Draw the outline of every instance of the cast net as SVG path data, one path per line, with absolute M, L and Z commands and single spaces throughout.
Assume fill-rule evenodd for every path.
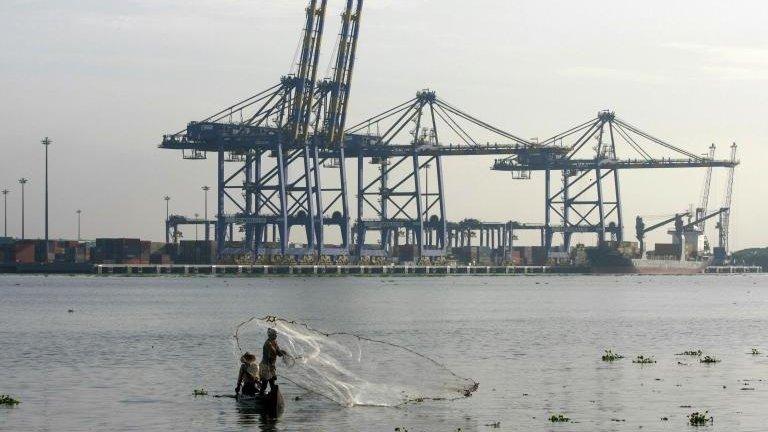
M 287 353 L 278 364 L 278 381 L 287 380 L 307 391 L 312 392 L 345 406 L 365 405 L 380 406 L 394 406 L 426 400 L 450 400 L 469 396 L 478 388 L 478 383 L 458 375 L 442 364 L 409 348 L 392 343 L 368 338 L 344 332 L 326 333 L 314 329 L 305 324 L 270 316 L 262 318 L 253 317 L 237 326 L 233 337 L 237 357 L 247 350 L 260 357 L 268 327 L 278 331 L 278 345 Z

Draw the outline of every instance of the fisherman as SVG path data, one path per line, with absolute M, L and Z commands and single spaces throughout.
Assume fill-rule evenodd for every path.
M 261 381 L 260 386 L 260 394 L 264 395 L 266 388 L 268 382 L 270 387 L 270 393 L 276 389 L 276 363 L 277 357 L 281 357 L 287 353 L 283 350 L 281 350 L 277 343 L 277 331 L 273 328 L 269 328 L 267 332 L 268 337 L 263 346 L 263 354 L 259 369 Z
M 241 365 L 235 390 L 235 394 L 240 394 L 247 396 L 255 396 L 259 389 L 258 383 L 259 377 L 259 366 L 256 362 L 256 356 L 247 351 L 240 357 Z

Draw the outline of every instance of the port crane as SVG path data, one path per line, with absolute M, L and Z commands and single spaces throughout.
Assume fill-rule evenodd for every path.
M 449 245 L 442 157 L 450 156 L 506 155 L 535 152 L 539 146 L 480 119 L 440 98 L 435 91 L 426 89 L 418 92 L 415 97 L 351 126 L 346 132 L 345 145 L 346 156 L 357 159 L 357 216 L 354 226 L 358 258 L 366 256 L 387 256 L 398 243 L 397 232 L 404 231 L 407 243 L 416 248 L 415 257 L 439 257 L 447 254 Z M 368 243 L 369 232 L 377 234 L 376 243 Z M 434 185 L 430 191 L 425 188 L 427 181 Z
M 343 86 L 331 81 L 320 90 L 317 85 L 318 62 L 325 23 L 327 0 L 310 0 L 307 6 L 299 59 L 294 73 L 283 76 L 277 84 L 199 121 L 189 123 L 186 129 L 175 134 L 164 136 L 161 148 L 180 150 L 186 159 L 203 159 L 209 151 L 217 154 L 217 210 L 216 239 L 219 258 L 224 252 L 227 224 L 237 223 L 245 227 L 245 249 L 254 253 L 284 255 L 291 252 L 290 230 L 297 225 L 305 230 L 306 244 L 294 253 L 309 254 L 314 252 L 317 239 L 323 237 L 316 232 L 324 226 L 318 223 L 316 208 L 316 186 L 313 182 L 317 162 L 314 156 L 319 142 L 312 139 L 313 113 L 317 104 L 314 97 L 318 94 L 334 94 L 338 101 L 341 87 L 348 91 L 348 82 Z M 355 12 L 349 0 L 343 17 L 346 29 Z M 348 37 L 340 37 L 340 51 L 348 52 L 350 41 Z M 225 201 L 232 203 L 239 210 L 234 214 L 225 214 Z M 232 174 L 225 174 L 225 162 L 237 163 L 238 167 Z M 336 112 L 347 104 L 335 102 Z M 345 77 L 351 78 L 351 70 Z
M 620 118 L 613 111 L 600 111 L 596 117 L 573 127 L 542 142 L 544 149 L 564 149 L 561 153 L 550 152 L 524 153 L 496 160 L 493 166 L 494 170 L 517 172 L 543 171 L 545 178 L 545 247 L 551 251 L 553 247 L 553 236 L 557 233 L 562 235 L 564 251 L 570 249 L 572 235 L 578 233 L 593 233 L 597 238 L 599 246 L 610 240 L 621 242 L 623 238 L 623 219 L 619 172 L 628 169 L 663 169 L 727 167 L 732 169 L 739 163 L 734 157 L 729 160 L 717 160 L 712 157 L 697 155 L 652 135 Z M 554 187 L 555 175 L 559 175 L 560 186 Z M 557 226 L 555 219 L 562 222 Z
M 680 213 L 674 215 L 650 226 L 646 226 L 642 216 L 636 216 L 636 237 L 639 243 L 641 256 L 644 256 L 645 250 L 645 235 L 650 232 L 662 227 L 670 223 L 674 222 L 674 228 L 669 231 L 673 238 L 673 244 L 682 245 L 691 243 L 686 234 L 705 223 L 710 219 L 720 216 L 730 210 L 724 207 L 705 215 L 700 215 L 692 220 L 684 221 L 683 218 L 690 217 L 691 213 L 687 211 Z

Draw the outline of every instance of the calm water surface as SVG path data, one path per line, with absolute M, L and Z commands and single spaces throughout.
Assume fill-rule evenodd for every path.
M 768 400 L 768 276 L 649 277 L 645 276 L 426 277 L 260 278 L 168 277 L 52 277 L 0 275 L 0 392 L 18 396 L 23 403 L 15 408 L 0 407 L 0 431 L 163 431 L 172 429 L 190 431 L 272 430 L 279 431 L 390 431 L 399 426 L 415 431 L 551 430 L 557 431 L 697 430 L 687 425 L 686 415 L 696 410 L 709 410 L 716 420 L 707 431 L 766 431 Z M 213 393 L 232 393 L 237 367 L 230 338 L 235 324 L 251 316 L 273 314 L 308 322 L 320 329 L 348 331 L 405 345 L 447 364 L 453 371 L 481 382 L 474 397 L 452 402 L 432 402 L 397 408 L 341 407 L 311 394 L 294 403 L 293 397 L 305 393 L 291 384 L 282 386 L 289 406 L 277 422 L 266 421 L 228 399 L 193 398 L 192 389 L 203 387 Z M 710 366 L 674 354 L 695 347 L 723 360 Z M 629 358 L 610 364 L 600 360 L 603 348 L 612 348 Z M 653 355 L 659 363 L 643 366 L 631 363 L 629 356 Z M 546 419 L 557 412 L 574 419 L 570 424 L 552 424 Z M 760 348 L 762 355 L 748 355 L 752 347 Z M 500 421 L 499 430 L 485 426 Z

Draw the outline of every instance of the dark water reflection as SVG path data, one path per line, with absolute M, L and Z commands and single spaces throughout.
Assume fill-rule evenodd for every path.
M 640 277 L 516 277 L 384 278 L 143 278 L 0 276 L 0 392 L 19 396 L 23 403 L 15 408 L 0 408 L 0 431 L 163 430 L 214 431 L 390 431 L 403 426 L 412 431 L 547 430 L 559 431 L 695 430 L 686 424 L 686 414 L 707 408 L 716 420 L 708 431 L 765 431 L 764 411 L 768 405 L 768 289 L 765 276 Z M 235 324 L 248 317 L 270 313 L 300 319 L 328 331 L 345 330 L 406 345 L 447 364 L 452 370 L 481 382 L 473 398 L 452 402 L 432 402 L 396 408 L 341 407 L 287 384 L 282 385 L 287 405 L 285 414 L 274 422 L 228 398 L 192 397 L 192 389 L 204 387 L 212 394 L 232 394 L 237 366 L 230 337 Z M 612 364 L 599 361 L 605 347 L 629 356 L 653 355 L 659 363 L 635 366 L 628 358 Z M 723 360 L 711 366 L 674 353 L 699 348 Z M 564 413 L 575 422 L 558 426 L 546 420 L 553 413 Z M 762 355 L 750 355 L 751 347 L 761 348 Z M 500 421 L 500 429 L 486 426 Z

